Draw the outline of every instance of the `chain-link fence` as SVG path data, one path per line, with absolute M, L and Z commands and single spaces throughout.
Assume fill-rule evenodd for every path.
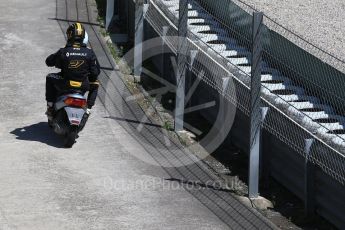
M 316 139 L 313 145 L 310 159 L 327 173 L 345 185 L 345 158 L 343 154 L 345 150 L 345 117 L 341 116 L 345 113 L 344 93 L 341 89 L 344 81 L 344 65 L 342 61 L 319 49 L 295 34 L 281 26 L 264 15 L 262 77 L 261 76 L 263 105 L 271 108 L 262 126 L 305 157 L 305 139 L 310 138 Z M 252 37 L 252 14 L 255 10 L 241 1 L 219 0 L 215 1 L 207 0 L 189 0 L 188 23 L 188 51 L 198 50 L 198 60 L 203 60 L 193 63 L 191 68 L 193 73 L 219 92 L 223 94 L 226 99 L 235 104 L 245 115 L 249 116 L 250 108 L 250 88 Z M 162 36 L 166 36 L 166 42 L 172 50 L 176 52 L 178 42 L 170 37 L 177 36 L 179 0 L 151 0 L 146 18 L 157 32 Z M 234 80 L 236 94 L 230 86 L 223 92 L 223 79 L 231 76 Z

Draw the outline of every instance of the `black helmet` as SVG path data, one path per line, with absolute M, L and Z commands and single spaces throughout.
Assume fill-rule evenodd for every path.
M 82 24 L 78 22 L 69 26 L 66 33 L 67 35 L 68 41 L 75 42 L 82 42 L 85 37 L 85 30 Z

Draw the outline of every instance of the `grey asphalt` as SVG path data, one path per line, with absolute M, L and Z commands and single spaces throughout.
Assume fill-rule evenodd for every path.
M 227 190 L 204 185 L 209 182 L 217 182 L 217 177 L 200 162 L 180 167 L 159 167 L 169 164 L 171 158 L 166 158 L 167 155 L 191 157 L 176 145 L 170 149 L 163 146 L 160 128 L 147 122 L 141 132 L 137 132 L 137 125 L 144 114 L 134 102 L 129 103 L 124 100 L 124 95 L 130 95 L 120 78 L 103 42 L 97 33 L 98 26 L 87 25 L 92 47 L 98 56 L 103 68 L 100 78 L 102 86 L 99 98 L 90 120 L 73 149 L 61 149 L 61 140 L 48 129 L 44 113 L 45 109 L 44 91 L 45 77 L 48 73 L 57 71 L 44 66 L 44 58 L 65 44 L 63 31 L 69 25 L 65 20 L 79 20 L 85 22 L 96 23 L 96 10 L 94 0 L 36 0 L 32 1 L 22 0 L 0 1 L 0 6 L 0 229 L 168 229 L 274 229 L 275 227 L 254 210 L 248 208 L 235 199 Z M 147 162 L 139 160 L 144 156 Z

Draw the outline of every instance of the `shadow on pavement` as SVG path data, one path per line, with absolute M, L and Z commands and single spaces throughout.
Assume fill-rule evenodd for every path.
M 155 127 L 159 128 L 163 128 L 163 126 L 152 123 L 146 122 L 142 122 L 137 120 L 124 118 L 117 117 L 111 116 L 107 116 L 109 117 L 103 117 L 107 119 L 111 119 L 113 120 L 126 122 L 131 123 L 139 124 Z
M 10 132 L 11 134 L 16 135 L 16 139 L 19 140 L 29 141 L 40 142 L 56 148 L 62 148 L 62 142 L 58 136 L 50 129 L 47 122 L 39 122 L 41 123 L 34 124 L 20 128 L 18 128 Z
M 50 20 L 62 21 L 63 22 L 74 23 L 78 22 L 83 24 L 95 26 L 100 26 L 100 24 L 98 23 L 87 22 L 85 21 L 72 20 L 57 18 L 47 18 Z

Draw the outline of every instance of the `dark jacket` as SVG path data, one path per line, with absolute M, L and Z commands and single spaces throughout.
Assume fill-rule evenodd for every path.
M 100 73 L 100 66 L 94 53 L 92 49 L 83 44 L 67 44 L 65 48 L 62 48 L 58 51 L 47 58 L 46 61 L 47 66 L 51 67 L 55 67 L 61 69 L 61 73 L 63 78 L 67 85 L 65 86 L 73 88 L 73 86 L 69 85 L 70 81 L 81 82 L 83 91 L 90 91 L 88 100 L 89 102 L 89 107 L 93 106 L 96 99 L 98 88 L 98 76 Z
M 93 51 L 84 45 L 77 45 L 67 44 L 65 48 L 61 48 L 58 52 L 49 56 L 46 60 L 46 65 L 52 67 L 54 66 L 62 70 L 62 76 L 67 80 L 79 81 L 82 82 L 86 80 L 86 79 L 92 82 L 96 81 L 98 76 L 100 73 L 100 67 L 96 57 Z

